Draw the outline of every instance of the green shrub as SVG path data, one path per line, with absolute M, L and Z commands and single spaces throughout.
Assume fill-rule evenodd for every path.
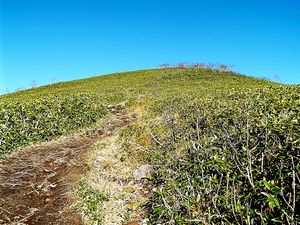
M 190 104 L 187 99 L 185 103 L 179 102 L 171 102 L 165 109 L 164 123 L 156 123 L 156 136 L 163 145 L 157 145 L 156 149 L 159 153 L 155 161 L 158 166 L 157 181 L 158 190 L 152 197 L 148 205 L 152 223 L 173 224 L 231 223 L 250 224 L 267 224 L 274 223 L 295 224 L 300 221 L 300 137 L 299 114 L 300 104 L 299 87 L 272 88 L 260 91 L 232 91 L 222 95 L 214 95 L 207 99 L 195 100 Z
M 105 108 L 97 102 L 96 96 L 86 95 L 79 95 L 53 96 L 52 97 L 38 98 L 28 102 L 18 102 L 4 103 L 0 104 L 0 155 L 10 152 L 19 147 L 40 141 L 45 141 L 57 136 L 68 133 L 79 128 L 89 125 L 105 114 Z

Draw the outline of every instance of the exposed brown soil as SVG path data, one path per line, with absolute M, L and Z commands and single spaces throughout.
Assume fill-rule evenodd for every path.
M 83 159 L 85 154 L 95 143 L 105 136 L 111 135 L 115 130 L 129 123 L 130 119 L 124 111 L 111 108 L 117 119 L 112 121 L 104 132 L 82 137 L 78 135 L 66 138 L 40 144 L 32 147 L 28 147 L 13 154 L 0 164 L 0 224 L 73 224 L 71 225 L 83 224 L 81 217 L 77 212 L 74 206 L 74 199 L 71 198 L 74 185 L 84 175 L 88 168 Z

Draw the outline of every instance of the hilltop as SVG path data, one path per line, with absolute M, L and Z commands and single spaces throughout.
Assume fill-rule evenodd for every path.
M 126 97 L 127 94 L 126 89 L 136 89 L 133 93 L 134 95 L 137 91 L 142 92 L 153 92 L 162 91 L 165 89 L 170 89 L 181 87 L 187 91 L 197 88 L 202 91 L 210 86 L 217 90 L 220 88 L 238 88 L 238 86 L 246 87 L 275 86 L 281 86 L 277 83 L 275 83 L 262 79 L 250 77 L 232 72 L 223 72 L 218 70 L 203 68 L 167 68 L 163 69 L 153 69 L 136 71 L 110 74 L 72 81 L 57 83 L 21 91 L 14 93 L 0 96 L 1 101 L 9 101 L 14 100 L 19 101 L 25 99 L 26 101 L 34 99 L 29 97 L 44 97 L 48 95 L 61 94 L 91 94 L 114 95 L 116 99 L 121 95 Z M 225 87 L 223 82 L 228 83 Z
M 76 192 L 77 209 L 88 223 L 109 224 L 116 220 L 118 225 L 132 220 L 147 219 L 150 224 L 192 224 L 237 223 L 241 224 L 278 223 L 297 224 L 300 220 L 300 134 L 299 129 L 300 85 L 285 85 L 217 69 L 201 68 L 163 68 L 119 73 L 54 84 L 0 96 L 0 154 L 5 170 L 9 169 L 9 162 L 17 163 L 13 159 L 22 158 L 22 151 L 38 155 L 36 145 L 59 140 L 63 137 L 92 137 L 93 144 L 83 148 L 85 153 L 80 153 L 77 160 L 86 160 L 89 171 L 81 170 L 81 174 L 69 184 L 69 188 L 75 188 Z M 152 174 L 138 181 L 133 178 L 132 173 L 142 165 L 150 165 Z M 2 171 L 0 191 L 12 187 L 2 181 L 12 178 Z M 8 212 L 0 212 L 0 222 L 7 222 Z M 95 160 L 103 163 L 100 174 L 95 168 Z M 120 212 L 115 212 L 109 205 L 117 207 L 119 203 Z M 101 181 L 109 183 L 111 188 L 102 185 Z M 68 142 L 64 142 L 64 148 L 68 148 Z M 5 208 L 5 201 L 0 206 Z M 115 129 L 108 129 L 112 125 Z M 10 221 L 17 221 L 10 217 Z

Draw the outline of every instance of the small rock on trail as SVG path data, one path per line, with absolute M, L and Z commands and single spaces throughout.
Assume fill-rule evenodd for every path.
M 142 179 L 151 177 L 153 173 L 153 167 L 150 165 L 141 165 L 138 169 L 133 172 L 133 176 L 135 180 L 140 180 Z

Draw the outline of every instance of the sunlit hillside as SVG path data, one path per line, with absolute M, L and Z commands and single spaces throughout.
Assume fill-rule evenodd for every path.
M 165 68 L 112 74 L 50 85 L 18 92 L 0 97 L 0 157 L 6 157 L 24 147 L 58 138 L 63 135 L 73 135 L 81 129 L 92 127 L 103 118 L 108 118 L 111 113 L 110 108 L 121 103 L 127 113 L 134 115 L 134 119 L 119 132 L 118 139 L 128 158 L 133 158 L 142 164 L 152 165 L 155 169 L 150 179 L 151 188 L 146 201 L 130 210 L 142 209 L 150 224 L 271 224 L 295 224 L 300 222 L 300 115 L 300 85 L 285 85 L 217 69 L 199 68 Z M 98 216 L 89 216 L 90 210 L 84 210 L 91 224 Z M 87 193 L 94 193 L 89 188 Z

